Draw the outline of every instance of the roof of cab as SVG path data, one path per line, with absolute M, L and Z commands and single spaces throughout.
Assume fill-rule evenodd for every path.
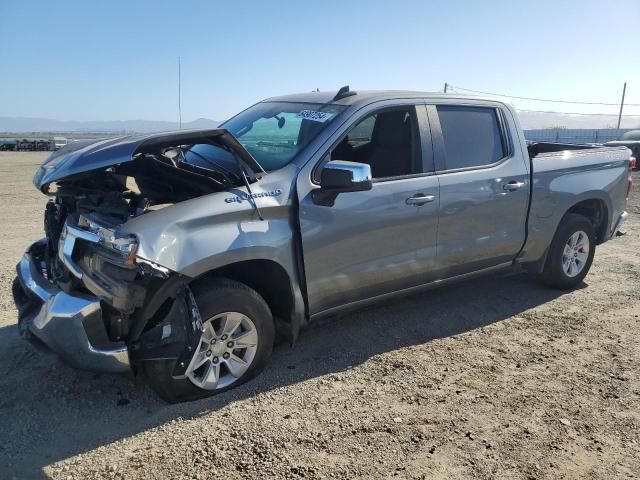
M 455 93 L 427 92 L 402 90 L 375 90 L 365 91 L 355 90 L 356 94 L 348 96 L 335 100 L 334 99 L 338 91 L 309 92 L 273 97 L 263 100 L 273 102 L 278 101 L 296 103 L 327 103 L 347 106 L 367 104 L 377 101 L 384 100 L 408 98 L 449 99 L 457 98 L 464 99 L 482 100 L 510 104 L 508 100 L 501 98 L 491 98 L 474 95 L 474 96 Z

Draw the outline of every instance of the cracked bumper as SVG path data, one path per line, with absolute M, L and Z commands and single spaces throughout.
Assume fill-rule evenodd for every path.
M 17 265 L 17 281 L 14 285 L 13 295 L 19 314 L 19 329 L 22 335 L 28 338 L 32 336 L 56 353 L 70 365 L 85 370 L 105 372 L 126 372 L 130 370 L 128 349 L 124 342 L 112 342 L 108 339 L 102 316 L 99 297 L 77 293 L 69 294 L 59 289 L 45 278 L 40 265 L 46 242 L 42 240 L 32 245 Z

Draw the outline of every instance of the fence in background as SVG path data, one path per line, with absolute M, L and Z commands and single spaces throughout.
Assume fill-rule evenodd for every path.
M 619 139 L 620 135 L 632 129 L 571 129 L 556 128 L 552 129 L 546 129 L 524 130 L 526 140 L 534 141 L 581 144 L 590 143 L 604 143 L 610 141 Z
M 55 136 L 51 138 L 31 138 L 27 139 L 0 137 L 0 151 L 50 151 L 59 149 L 67 144 L 67 138 Z
M 614 140 L 618 140 L 622 134 L 633 129 L 575 129 L 551 128 L 549 129 L 540 129 L 524 130 L 525 140 L 533 141 L 578 144 L 599 143 L 603 143 Z M 47 139 L 43 138 L 37 139 L 0 138 L 0 150 L 54 150 L 61 147 L 67 143 L 67 139 L 63 137 L 55 137 Z

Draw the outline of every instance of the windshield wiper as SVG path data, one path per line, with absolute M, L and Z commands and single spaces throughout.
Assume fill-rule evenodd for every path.
M 241 174 L 248 192 L 248 200 L 255 210 L 260 220 L 264 222 L 264 219 L 259 208 L 256 203 L 255 199 L 253 196 L 249 180 L 246 174 L 244 162 L 239 159 L 238 164 L 240 168 Z
M 216 145 L 222 148 L 231 154 L 239 168 L 240 176 L 209 159 L 192 150 L 187 150 L 201 158 L 211 165 L 218 168 L 218 172 L 220 173 L 228 180 L 227 174 L 233 175 L 235 179 L 243 181 L 248 193 L 248 200 L 256 212 L 260 220 L 264 222 L 264 219 L 259 208 L 256 203 L 250 186 L 251 181 L 257 181 L 258 179 L 257 175 L 237 154 L 233 149 L 225 145 L 220 146 Z M 229 181 L 228 183 L 233 183 Z
M 224 148 L 231 153 L 237 164 L 239 168 L 242 180 L 243 180 L 248 193 L 248 197 L 247 199 L 252 206 L 256 212 L 260 220 L 264 222 L 264 219 L 259 208 L 256 203 L 250 185 L 250 181 L 257 181 L 258 178 L 255 172 L 237 155 L 235 151 L 230 148 L 225 146 Z

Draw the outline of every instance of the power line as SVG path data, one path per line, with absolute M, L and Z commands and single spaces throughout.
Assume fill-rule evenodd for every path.
M 459 90 L 486 95 L 504 97 L 525 100 L 547 102 L 558 103 L 573 104 L 596 105 L 617 106 L 621 105 L 618 103 L 591 102 L 577 101 L 572 101 L 552 99 L 546 99 L 509 95 L 489 92 L 469 89 L 455 86 L 450 84 L 447 84 L 449 88 L 453 88 Z M 640 104 L 624 104 L 627 106 L 640 106 Z
M 585 113 L 569 112 L 547 111 L 533 110 L 519 109 L 515 109 L 516 111 L 521 112 L 543 113 L 548 114 L 576 115 L 597 116 L 612 116 L 616 117 L 618 115 L 614 113 Z M 640 115 L 623 114 L 622 117 L 640 117 Z
M 516 111 L 521 112 L 543 113 L 548 114 L 580 115 L 593 116 L 618 116 L 614 113 L 593 113 L 571 112 L 565 112 L 541 110 L 519 109 L 515 109 Z M 463 87 L 456 87 L 450 84 L 447 84 L 448 88 L 453 89 L 457 93 L 464 93 L 457 90 L 463 90 L 481 94 L 514 98 L 531 99 L 527 97 L 511 97 L 507 95 L 493 94 L 486 92 L 461 88 Z M 640 115 L 627 114 L 623 114 L 622 117 L 640 117 Z M 533 100 L 548 101 L 554 101 L 550 100 L 535 99 Z M 636 104 L 625 104 L 628 106 L 636 106 Z M 562 103 L 573 103 L 575 102 L 570 102 L 558 101 Z M 618 104 L 601 104 L 604 105 L 613 105 L 618 106 Z M 592 103 L 596 105 L 600 103 Z M 589 104 L 588 102 L 582 102 Z

